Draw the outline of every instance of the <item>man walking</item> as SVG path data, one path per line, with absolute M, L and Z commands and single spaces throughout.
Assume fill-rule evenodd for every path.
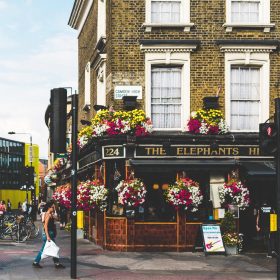
M 267 251 L 267 258 L 271 258 L 274 253 L 275 255 L 275 241 L 274 234 L 270 232 L 270 214 L 276 213 L 275 212 L 271 206 L 266 202 L 268 201 L 263 201 L 263 202 L 257 213 L 256 224 L 256 230 L 262 234 L 264 239 L 265 244 Z

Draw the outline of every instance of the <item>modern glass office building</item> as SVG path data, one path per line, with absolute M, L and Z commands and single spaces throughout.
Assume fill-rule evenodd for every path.
M 15 141 L 3 138 L 0 138 L 0 189 L 19 189 L 21 185 L 21 172 L 23 168 L 25 160 L 24 152 L 25 144 L 22 142 Z

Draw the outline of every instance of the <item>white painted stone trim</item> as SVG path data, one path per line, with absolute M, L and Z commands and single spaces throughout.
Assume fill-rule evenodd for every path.
M 184 30 L 184 32 L 190 32 L 191 29 L 194 25 L 194 23 L 160 23 L 143 23 L 143 25 L 141 26 L 145 27 L 145 32 L 151 32 L 152 30 L 152 28 L 183 28 Z
M 80 34 L 88 16 L 93 3 L 93 0 L 79 0 L 77 4 L 78 5 L 75 5 L 73 12 L 69 20 L 69 24 L 70 26 L 78 31 L 78 38 Z
M 185 32 L 189 32 L 191 27 L 195 24 L 191 23 L 190 22 L 190 0 L 158 0 L 159 1 L 166 1 L 170 2 L 172 1 L 176 2 L 180 1 L 181 3 L 180 18 L 180 23 L 176 24 L 172 23 L 152 23 L 151 20 L 151 4 L 152 0 L 144 0 L 146 1 L 145 10 L 145 23 L 142 25 L 146 27 L 146 32 L 151 32 L 152 28 L 159 27 L 183 27 Z M 156 1 L 158 1 L 157 0 L 153 0 Z
M 259 22 L 255 23 L 250 23 L 246 24 L 242 23 L 233 23 L 231 19 L 231 6 L 232 0 L 226 0 L 226 22 L 223 26 L 226 28 L 226 32 L 231 32 L 233 28 L 243 27 L 256 28 L 263 28 L 264 33 L 265 32 L 270 32 L 270 29 L 276 25 L 272 23 L 270 21 L 270 0 L 251 0 L 249 1 L 253 1 L 260 2 L 260 17 Z M 244 1 L 248 1 L 249 0 L 244 0 Z
M 274 45 L 238 45 L 227 45 L 229 44 L 222 45 L 221 43 L 220 48 L 220 49 L 222 52 L 231 53 L 242 53 L 246 52 L 263 53 L 270 53 L 276 50 L 278 46 Z
M 177 46 L 171 45 L 162 45 L 164 44 L 157 45 L 143 45 L 144 44 L 140 45 L 140 47 L 141 50 L 146 53 L 187 53 L 192 52 L 197 49 L 197 45 L 193 44 L 194 45 L 175 45 Z

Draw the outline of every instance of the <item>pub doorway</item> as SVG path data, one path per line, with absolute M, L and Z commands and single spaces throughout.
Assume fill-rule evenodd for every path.
M 253 177 L 253 176 L 247 179 L 246 185 L 248 186 L 250 193 L 251 203 L 249 208 L 243 211 L 240 211 L 239 228 L 239 232 L 244 233 L 244 251 L 251 252 L 265 252 L 266 248 L 265 249 L 263 237 L 261 233 L 256 231 L 256 225 L 257 211 L 263 202 L 265 201 L 275 209 L 276 207 L 276 181 L 274 177 L 270 176 L 265 177 L 257 176 Z

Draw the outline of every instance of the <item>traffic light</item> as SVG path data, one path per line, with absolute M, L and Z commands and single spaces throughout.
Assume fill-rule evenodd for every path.
M 27 186 L 27 187 L 35 185 L 34 184 L 34 167 L 32 166 L 26 166 L 23 168 L 22 177 L 22 184 Z
M 66 153 L 66 131 L 67 109 L 67 90 L 64 88 L 56 88 L 51 90 L 51 96 L 50 101 L 51 105 L 50 120 L 50 151 L 54 153 Z
M 276 155 L 277 149 L 277 131 L 275 123 L 261 123 L 259 126 L 259 140 L 260 154 L 263 155 L 272 156 Z

